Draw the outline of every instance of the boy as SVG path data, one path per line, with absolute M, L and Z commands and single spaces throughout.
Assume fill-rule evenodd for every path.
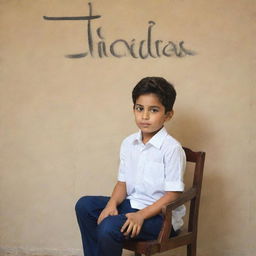
M 136 123 L 140 131 L 127 137 L 122 143 L 120 153 L 120 162 L 118 180 L 110 197 L 90 196 L 83 197 L 76 203 L 76 211 L 78 223 L 80 228 L 85 256 L 121 256 L 122 252 L 122 244 L 125 239 L 134 239 L 151 240 L 156 239 L 160 231 L 163 220 L 162 216 L 160 215 L 162 206 L 171 202 L 179 197 L 179 193 L 184 190 L 183 177 L 186 162 L 185 155 L 181 145 L 173 138 L 169 135 L 164 127 L 164 123 L 173 117 L 173 106 L 176 96 L 176 92 L 172 85 L 162 78 L 158 77 L 146 77 L 139 82 L 133 90 L 132 95 L 134 105 L 133 108 Z M 172 236 L 176 235 L 175 231 L 179 230 L 183 223 L 182 218 L 185 213 L 185 208 L 182 206 L 173 211 L 172 228 Z

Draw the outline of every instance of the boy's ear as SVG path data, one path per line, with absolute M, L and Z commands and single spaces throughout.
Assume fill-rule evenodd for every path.
M 165 121 L 166 121 L 170 120 L 173 116 L 174 115 L 174 111 L 172 109 L 170 112 L 169 110 L 166 114 L 166 118 Z

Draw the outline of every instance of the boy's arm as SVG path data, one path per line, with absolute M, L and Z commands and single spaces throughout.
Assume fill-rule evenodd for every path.
M 144 217 L 142 218 L 147 219 L 156 215 L 160 213 L 161 213 L 162 207 L 165 205 L 170 203 L 178 198 L 182 192 L 177 192 L 167 191 L 166 194 L 154 203 L 151 205 L 139 211 L 139 213 Z
M 118 181 L 115 186 L 114 188 L 110 199 L 103 211 L 101 213 L 98 219 L 97 223 L 100 224 L 101 221 L 108 216 L 112 215 L 110 216 L 116 215 L 118 214 L 117 207 L 119 204 L 123 202 L 127 195 L 126 190 L 126 183 L 124 182 Z
M 125 199 L 127 195 L 126 188 L 126 183 L 124 182 L 118 181 L 115 186 L 112 193 L 111 197 L 107 205 L 112 205 L 116 207 L 121 203 L 122 203 L 124 199 Z
M 124 236 L 125 234 L 126 236 L 130 234 L 131 238 L 132 238 L 139 234 L 140 231 L 144 220 L 154 216 L 160 213 L 163 206 L 170 203 L 178 198 L 181 192 L 175 192 L 167 191 L 165 195 L 161 197 L 161 198 L 151 205 L 139 211 L 134 213 L 130 213 L 126 214 L 127 219 L 122 228 L 121 227 L 121 232 L 124 232 Z

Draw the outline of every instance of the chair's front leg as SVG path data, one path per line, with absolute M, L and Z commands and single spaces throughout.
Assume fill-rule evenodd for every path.
M 192 242 L 191 244 L 187 245 L 187 256 L 196 256 L 196 241 Z

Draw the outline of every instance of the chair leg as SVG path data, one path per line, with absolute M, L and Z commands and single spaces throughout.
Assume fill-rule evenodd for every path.
M 196 241 L 192 243 L 187 246 L 187 256 L 196 256 Z

